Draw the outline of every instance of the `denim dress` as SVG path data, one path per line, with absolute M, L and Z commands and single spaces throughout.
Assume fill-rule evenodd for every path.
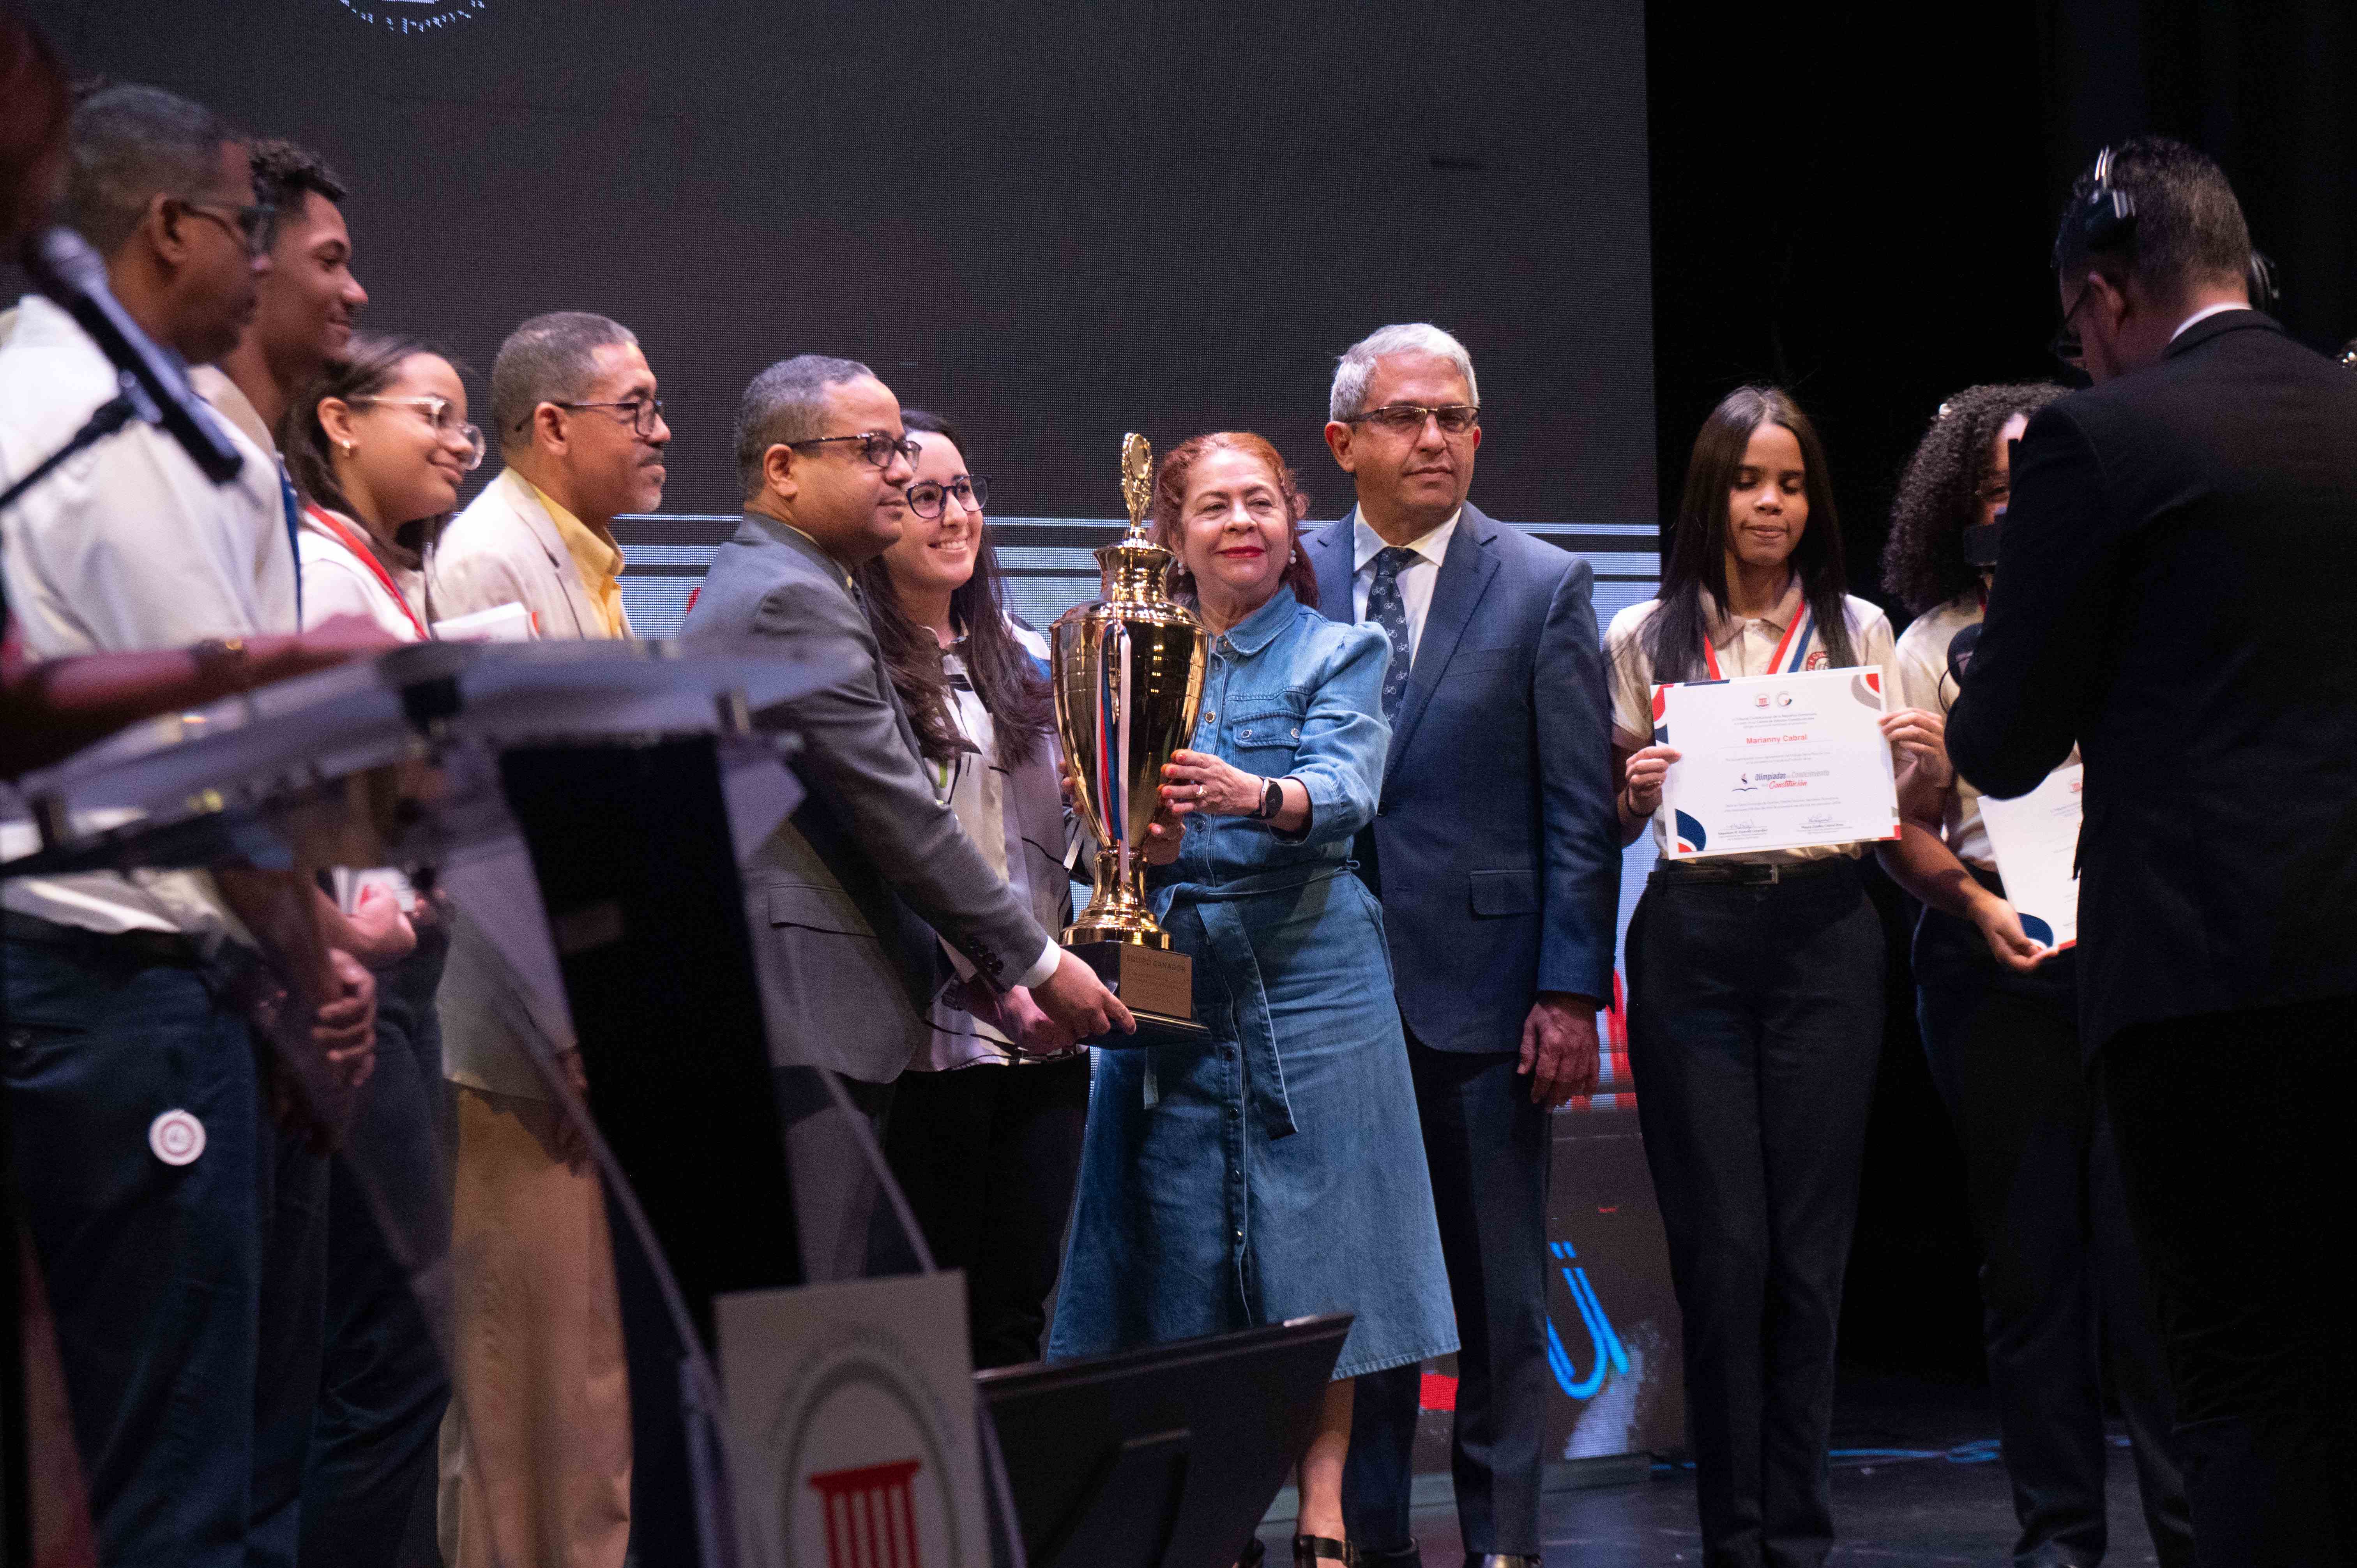
M 1076 1208 L 1049 1353 L 1056 1360 L 1337 1311 L 1357 1314 L 1333 1376 L 1348 1378 L 1451 1351 L 1458 1341 L 1379 904 L 1350 868 L 1351 838 L 1372 816 L 1390 735 L 1378 703 L 1390 650 L 1379 630 L 1325 620 L 1285 588 L 1212 644 L 1195 746 L 1257 776 L 1296 778 L 1309 792 L 1311 822 L 1297 839 L 1237 817 L 1190 818 L 1178 860 L 1152 877 L 1156 915 L 1193 964 L 1193 1005 L 1210 1043 L 1098 1053 Z

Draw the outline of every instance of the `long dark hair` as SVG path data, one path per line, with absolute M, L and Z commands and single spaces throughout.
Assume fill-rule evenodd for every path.
M 1037 755 L 1053 722 L 1052 693 L 1027 650 L 1017 640 L 1006 617 L 1002 575 L 985 523 L 978 529 L 973 575 L 951 595 L 952 621 L 963 638 L 963 662 L 975 692 L 991 716 L 1000 759 L 1011 765 L 1026 764 Z M 969 749 L 952 716 L 952 698 L 937 636 L 931 628 L 918 624 L 904 609 L 886 561 L 879 554 L 859 566 L 856 575 L 866 611 L 891 679 L 909 714 L 925 757 L 939 763 Z M 941 435 L 965 456 L 966 443 L 950 422 L 922 410 L 903 409 L 904 429 Z
M 1315 610 L 1319 605 L 1316 573 L 1300 547 L 1301 523 L 1309 505 L 1295 476 L 1272 443 L 1250 432 L 1214 432 L 1189 438 L 1162 456 L 1157 474 L 1151 510 L 1156 542 L 1178 555 L 1183 535 L 1182 514 L 1191 469 L 1214 450 L 1224 448 L 1242 452 L 1266 466 L 1288 511 L 1290 529 L 1287 558 L 1280 582 L 1293 590 L 1299 604 Z M 1179 565 L 1171 571 L 1172 590 L 1186 597 L 1194 594 L 1191 575 Z
M 379 334 L 355 334 L 343 358 L 330 362 L 290 404 L 277 435 L 290 476 L 302 499 L 358 518 L 356 509 L 341 490 L 332 462 L 332 442 L 317 413 L 320 403 L 331 398 L 350 403 L 378 395 L 397 380 L 403 364 L 422 354 L 447 360 L 438 349 L 417 338 Z M 432 546 L 452 514 L 434 518 L 379 520 L 399 530 L 399 544 L 420 554 Z
M 2050 383 L 1984 384 L 1960 392 L 1943 403 L 1906 467 L 1893 503 L 1890 532 L 1881 560 L 1884 585 L 1918 616 L 1955 599 L 1978 584 L 1979 573 L 1964 556 L 1963 530 L 1978 520 L 1981 494 L 1989 477 L 1996 435 L 2017 414 L 2031 413 L 2065 394 L 2065 388 Z
M 1759 425 L 1771 422 L 1792 432 L 1802 450 L 1808 517 L 1790 561 L 1832 666 L 1855 662 L 1845 605 L 1846 586 L 1840 530 L 1823 448 L 1813 424 L 1787 392 L 1773 387 L 1743 387 L 1727 395 L 1707 417 L 1695 439 L 1659 595 L 1660 607 L 1645 631 L 1655 682 L 1673 682 L 1695 678 L 1703 669 L 1702 649 L 1710 621 L 1703 596 L 1723 609 L 1728 598 L 1725 561 L 1728 550 L 1729 499 L 1750 437 Z

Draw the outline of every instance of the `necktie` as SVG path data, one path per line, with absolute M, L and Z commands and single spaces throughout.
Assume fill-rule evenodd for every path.
M 1388 723 L 1394 719 L 1410 676 L 1411 650 L 1404 601 L 1397 583 L 1400 571 L 1418 558 L 1415 552 L 1403 547 L 1385 547 L 1374 558 L 1374 575 L 1367 604 L 1365 620 L 1381 628 L 1391 642 L 1392 657 L 1382 695 L 1383 714 Z

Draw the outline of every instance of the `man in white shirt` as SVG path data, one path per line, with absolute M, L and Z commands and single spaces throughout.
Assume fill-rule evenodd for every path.
M 318 1343 L 316 1230 L 288 1221 L 313 1210 L 325 1165 L 266 1114 L 294 1069 L 315 1090 L 356 1088 L 368 1070 L 373 987 L 359 964 L 317 946 L 311 891 L 290 878 L 230 871 L 16 880 L 5 885 L 7 1074 L 16 1179 L 56 1315 L 59 1348 L 103 1559 L 207 1564 L 291 1560 Z M 218 488 L 162 433 L 135 424 L 61 468 L 5 517 L 5 574 L 14 626 L 33 658 L 198 646 L 201 661 L 243 670 L 247 639 L 295 632 L 294 561 L 271 464 L 239 435 L 244 470 Z M 193 362 L 227 351 L 253 310 L 268 213 L 253 201 L 245 144 L 204 108 L 153 89 L 121 85 L 95 94 L 74 112 L 65 219 L 105 258 L 111 291 L 156 342 Z M 0 356 L 0 481 L 22 473 L 65 442 L 117 384 L 99 348 L 46 298 L 27 297 Z M 294 990 L 268 1039 L 250 1023 L 242 980 L 258 983 L 264 951 Z

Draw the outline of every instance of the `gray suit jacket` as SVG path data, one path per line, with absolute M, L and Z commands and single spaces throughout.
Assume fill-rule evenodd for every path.
M 800 736 L 803 747 L 794 763 L 809 798 L 761 848 L 747 875 L 747 895 L 773 1058 L 782 1065 L 823 1065 L 863 1081 L 888 1082 L 903 1070 L 929 1034 L 929 1004 L 945 976 L 934 931 L 966 957 L 983 979 L 1005 987 L 1033 965 L 1049 939 L 1017 896 L 990 868 L 932 790 L 876 641 L 842 569 L 809 538 L 769 517 L 748 513 L 735 537 L 718 552 L 681 631 L 681 639 L 769 639 L 781 653 L 840 673 L 827 684 L 761 717 Z

